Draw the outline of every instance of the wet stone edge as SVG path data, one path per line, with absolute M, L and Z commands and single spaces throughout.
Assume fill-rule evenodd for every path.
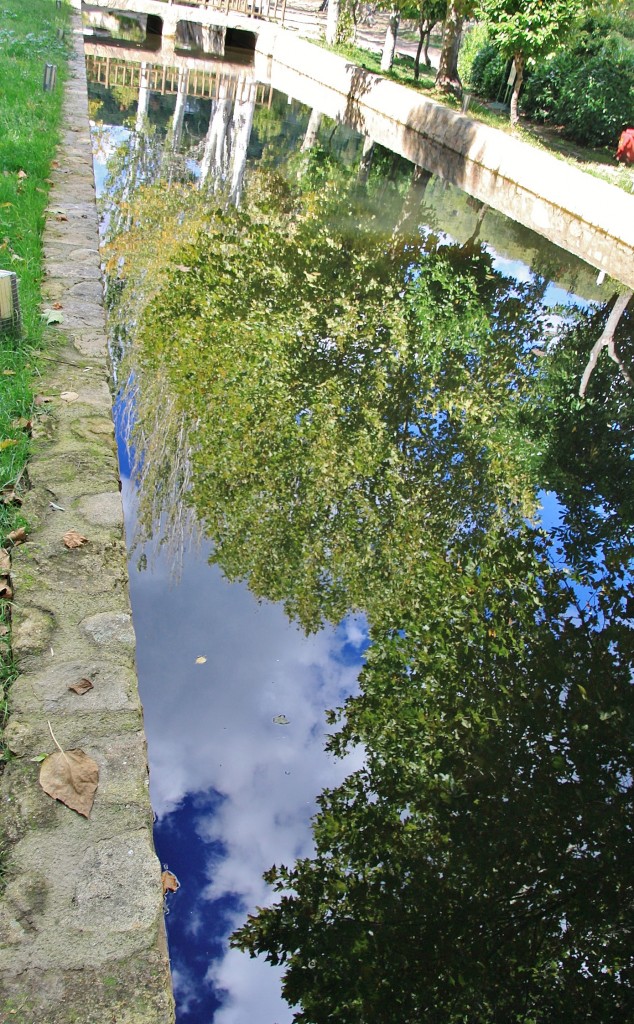
M 45 256 L 44 305 L 61 307 L 57 339 L 45 355 L 41 393 L 52 400 L 38 407 L 32 459 L 28 468 L 31 485 L 22 507 L 31 527 L 28 540 L 12 551 L 13 647 L 19 673 L 11 694 L 11 716 L 4 736 L 13 755 L 0 779 L 0 835 L 7 852 L 0 901 L 0 1020 L 65 1024 L 79 1020 L 93 1024 L 173 1024 L 174 1010 L 165 937 L 160 866 L 153 847 L 145 738 L 134 663 L 134 644 L 109 375 L 79 0 L 73 0 L 73 51 L 65 96 L 61 146 L 55 166 L 44 238 Z M 99 780 L 91 815 L 87 819 L 45 794 L 39 783 L 39 757 L 55 750 L 48 723 L 63 750 L 82 749 L 99 767 Z M 87 541 L 68 548 L 62 537 L 72 529 Z M 68 688 L 84 677 L 93 687 L 81 696 Z

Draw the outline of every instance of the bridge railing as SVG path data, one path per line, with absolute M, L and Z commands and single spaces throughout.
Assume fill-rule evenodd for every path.
M 273 21 L 280 21 L 283 26 L 285 20 L 287 0 L 186 0 L 186 5 L 202 9 L 218 10 L 226 14 L 232 13 L 241 13 L 249 17 Z M 181 0 L 162 0 L 169 5 Z
M 142 76 L 150 91 L 166 95 L 174 95 L 180 92 L 184 84 L 186 96 L 215 100 L 221 95 L 230 99 L 242 99 L 252 95 L 255 89 L 255 104 L 271 106 L 272 90 L 271 84 L 258 83 L 245 79 L 244 75 L 228 72 L 222 69 L 187 68 L 184 81 L 182 68 L 163 64 L 158 65 L 133 63 L 125 60 L 86 53 L 86 69 L 89 82 L 109 87 L 116 86 L 139 88 Z

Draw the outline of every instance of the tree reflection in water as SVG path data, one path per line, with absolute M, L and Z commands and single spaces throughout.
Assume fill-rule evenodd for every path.
M 366 763 L 319 799 L 314 856 L 268 874 L 281 899 L 252 917 L 233 937 L 234 944 L 285 966 L 284 994 L 304 1022 L 620 1022 L 632 1017 L 632 647 L 630 577 L 632 546 L 632 403 L 628 382 L 613 361 L 599 359 L 583 399 L 577 392 L 588 358 L 612 305 L 554 310 L 545 299 L 547 280 L 534 274 L 523 284 L 497 270 L 493 256 L 475 238 L 461 247 L 424 224 L 424 186 L 417 189 L 418 217 L 405 184 L 387 211 L 379 202 L 385 183 L 376 156 L 367 181 L 314 143 L 288 160 L 284 173 L 263 166 L 244 181 L 240 209 L 216 192 L 192 184 L 146 185 L 127 198 L 126 232 L 111 239 L 113 313 L 135 323 L 127 360 L 135 373 L 142 521 L 146 531 L 178 500 L 188 502 L 214 546 L 213 558 L 229 579 L 245 579 L 256 596 L 280 601 L 308 632 L 357 608 L 367 614 L 372 640 L 358 693 L 332 714 L 338 728 L 329 745 L 338 756 L 363 743 Z M 624 310 L 614 337 L 621 362 L 633 366 L 631 311 Z M 556 492 L 559 512 L 551 524 L 540 519 L 539 500 L 544 491 Z

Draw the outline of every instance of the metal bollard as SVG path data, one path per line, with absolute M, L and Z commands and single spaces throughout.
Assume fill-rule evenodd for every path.
M 54 91 L 56 84 L 57 65 L 47 63 L 45 66 L 43 84 L 43 90 L 46 92 Z
M 0 333 L 21 333 L 21 316 L 16 275 L 13 271 L 0 270 Z

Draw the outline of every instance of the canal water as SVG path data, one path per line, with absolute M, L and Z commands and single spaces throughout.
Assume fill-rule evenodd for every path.
M 548 850 L 557 863 L 559 903 L 552 878 L 539 916 L 547 932 L 537 940 L 563 959 L 568 915 L 588 965 L 570 988 L 577 999 L 589 976 L 622 980 L 609 909 L 589 924 L 579 909 L 580 886 L 560 882 L 593 860 L 592 885 L 626 887 L 632 879 L 615 819 L 631 809 L 631 736 L 623 714 L 631 701 L 630 585 L 632 445 L 628 360 L 632 355 L 631 312 L 615 317 L 615 360 L 603 353 L 579 396 L 591 349 L 605 328 L 620 285 L 463 193 L 250 77 L 213 65 L 213 74 L 142 66 L 123 50 L 115 57 L 89 56 L 90 109 L 118 396 L 115 411 L 130 560 L 130 581 L 159 859 L 181 885 L 165 899 L 168 938 L 179 1024 L 287 1024 L 294 1014 L 280 991 L 284 964 L 251 957 L 229 939 L 257 907 L 272 907 L 280 898 L 263 876 L 272 866 L 304 864 L 287 891 L 300 893 L 299 918 L 285 920 L 296 955 L 289 1000 L 339 999 L 362 984 L 364 964 L 409 988 L 417 952 L 395 969 L 388 950 L 420 939 L 404 922 L 425 917 L 426 899 L 447 887 L 446 930 L 455 936 L 451 860 L 465 858 L 472 911 L 461 910 L 462 926 L 487 946 L 488 899 L 513 907 L 549 875 Z M 429 888 L 396 898 L 398 921 L 372 955 L 350 935 L 350 920 L 374 938 L 382 912 L 376 895 L 336 910 L 352 880 L 383 874 L 377 892 L 393 894 L 393 873 L 408 879 L 414 862 Z M 320 912 L 306 891 L 312 869 L 333 901 Z M 324 923 L 341 926 L 337 948 L 316 940 Z M 399 1019 L 423 1019 L 425 1004 L 420 992 Z M 593 868 L 610 840 L 614 856 L 604 876 Z M 522 952 L 542 987 L 531 937 Z M 461 939 L 464 983 L 469 989 L 469 941 Z M 472 874 L 483 845 L 492 865 Z M 602 952 L 583 946 L 602 927 Z M 407 848 L 412 828 L 425 865 Z M 302 913 L 313 917 L 309 937 L 302 930 Z M 258 949 L 276 946 L 263 932 Z

